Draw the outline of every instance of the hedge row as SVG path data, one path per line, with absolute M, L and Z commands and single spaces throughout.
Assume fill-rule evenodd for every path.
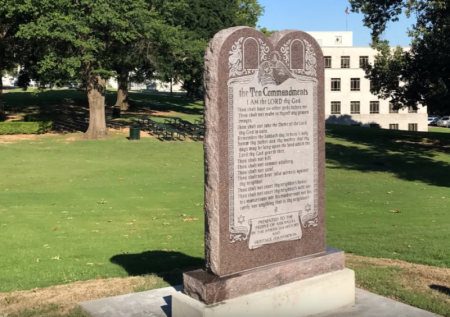
M 40 134 L 49 132 L 52 128 L 52 121 L 41 121 L 39 122 L 0 122 L 0 135 L 23 134 Z

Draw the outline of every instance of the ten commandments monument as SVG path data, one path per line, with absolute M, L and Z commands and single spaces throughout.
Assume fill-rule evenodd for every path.
M 238 316 L 244 313 L 248 316 L 304 316 L 354 304 L 354 276 L 352 271 L 345 269 L 343 252 L 326 247 L 325 213 L 324 68 L 321 48 L 313 38 L 304 32 L 289 30 L 275 33 L 269 38 L 257 30 L 245 26 L 219 31 L 208 46 L 205 57 L 205 119 L 206 129 L 205 146 L 205 245 L 206 269 L 184 274 L 184 293 L 173 297 L 173 316 Z

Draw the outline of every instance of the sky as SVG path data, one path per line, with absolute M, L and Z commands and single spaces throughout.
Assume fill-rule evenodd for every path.
M 345 12 L 346 8 L 350 6 L 348 0 L 259 0 L 260 4 L 265 7 L 265 14 L 260 19 L 258 23 L 259 27 L 265 27 L 269 30 L 275 30 L 296 29 L 304 31 L 346 31 L 346 19 L 348 19 L 348 31 L 353 31 L 353 46 L 368 46 L 371 41 L 370 34 L 371 30 L 363 25 L 363 15 L 350 12 L 349 16 Z M 389 40 L 391 46 L 409 46 L 410 40 L 406 33 L 408 28 L 413 24 L 413 20 L 402 16 L 399 22 L 390 22 L 384 36 L 385 39 Z

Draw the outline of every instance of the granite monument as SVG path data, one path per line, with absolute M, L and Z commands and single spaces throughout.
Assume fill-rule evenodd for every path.
M 257 30 L 247 27 L 236 27 L 219 32 L 210 43 L 205 53 L 205 117 L 206 133 L 204 145 L 205 155 L 205 245 L 206 269 L 185 273 L 184 278 L 184 298 L 174 298 L 174 317 L 181 312 L 187 301 L 196 307 L 194 316 L 203 316 L 201 312 L 212 305 L 240 299 L 249 302 L 245 297 L 261 291 L 266 297 L 290 287 L 305 287 L 296 284 L 339 271 L 345 272 L 347 280 L 351 281 L 353 272 L 344 271 L 344 252 L 326 247 L 325 222 L 325 159 L 324 70 L 322 50 L 313 37 L 301 31 L 289 30 L 275 33 L 269 38 Z M 354 288 L 354 281 L 346 284 L 347 289 Z M 341 306 L 350 305 L 352 301 L 347 299 Z M 246 309 L 252 312 L 251 302 Z M 256 306 L 259 300 L 253 299 Z

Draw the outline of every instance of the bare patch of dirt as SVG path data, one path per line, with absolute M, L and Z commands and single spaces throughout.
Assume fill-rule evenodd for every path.
M 153 116 L 169 117 L 170 116 L 180 116 L 185 114 L 173 111 L 162 111 L 152 110 L 148 108 L 140 108 L 134 111 L 129 111 L 123 112 L 123 115 L 141 115 L 145 114 Z
M 67 138 L 66 137 L 65 143 L 68 144 L 75 141 L 81 140 L 81 135 L 76 135 L 78 136 L 71 136 Z
M 57 312 L 61 314 L 67 313 L 76 306 L 79 302 L 132 293 L 139 287 L 147 287 L 160 283 L 162 279 L 154 276 L 149 276 L 145 277 L 138 277 L 118 278 L 93 280 L 64 285 L 26 291 L 21 291 L 9 293 L 0 293 L 0 316 L 3 314 L 16 314 L 28 309 L 42 309 L 52 305 L 57 305 L 59 308 Z
M 416 292 L 427 293 L 431 293 L 431 295 L 449 303 L 450 303 L 450 297 L 448 293 L 450 290 L 450 268 L 444 268 L 415 264 L 399 260 L 380 258 L 374 258 L 358 256 L 350 254 L 346 254 L 346 265 L 350 268 L 374 268 L 379 267 L 383 268 L 390 267 L 402 268 L 396 275 L 395 280 L 407 290 Z
M 165 112 L 157 111 L 151 111 L 151 114 L 154 116 L 179 116 L 184 114 L 180 113 L 172 111 Z
M 8 144 L 15 143 L 20 141 L 29 140 L 36 140 L 43 137 L 48 136 L 53 134 L 50 133 L 46 133 L 48 134 L 44 134 L 34 135 L 36 134 L 30 135 L 26 134 L 12 135 L 0 135 L 0 144 Z

